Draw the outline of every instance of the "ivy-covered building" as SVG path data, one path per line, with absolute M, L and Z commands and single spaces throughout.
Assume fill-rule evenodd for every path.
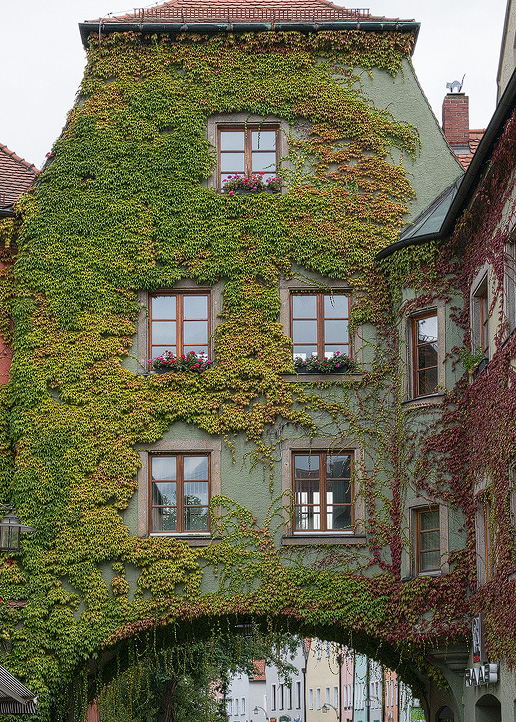
M 10 382 L 2 388 L 2 493 L 36 532 L 24 541 L 21 557 L 0 560 L 1 597 L 28 603 L 0 609 L 7 667 L 39 693 L 39 719 L 81 718 L 80 703 L 65 694 L 72 680 L 85 676 L 91 698 L 114 670 L 121 671 L 141 652 L 234 629 L 247 617 L 265 628 L 335 641 L 379 660 L 413 686 L 429 718 L 465 720 L 462 707 L 465 643 L 476 608 L 474 551 L 476 503 L 467 458 L 470 442 L 460 416 L 477 351 L 468 334 L 458 244 L 436 244 L 435 222 L 466 203 L 461 167 L 446 142 L 416 79 L 410 60 L 419 23 L 377 17 L 364 10 L 346 10 L 323 0 L 260 0 L 255 3 L 173 0 L 152 8 L 80 24 L 89 59 L 79 95 L 34 192 L 20 201 L 13 280 L 4 279 L 2 331 L 14 350 Z M 478 172 L 473 159 L 467 178 Z

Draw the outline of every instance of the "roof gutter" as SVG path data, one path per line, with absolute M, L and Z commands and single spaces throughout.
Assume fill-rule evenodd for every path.
M 446 215 L 439 231 L 432 233 L 400 240 L 381 250 L 376 256 L 377 261 L 382 260 L 398 250 L 414 245 L 419 245 L 431 240 L 440 240 L 448 236 L 451 232 L 459 215 L 464 209 L 471 198 L 477 183 L 479 176 L 488 160 L 494 145 L 502 133 L 505 122 L 516 106 L 516 69 L 515 69 L 500 101 L 483 136 Z
M 116 32 L 165 33 L 175 34 L 185 32 L 212 34 L 223 32 L 231 32 L 235 33 L 273 31 L 281 32 L 296 31 L 304 33 L 333 30 L 359 30 L 367 32 L 394 32 L 413 33 L 417 37 L 420 27 L 420 23 L 412 21 L 319 21 L 315 20 L 297 22 L 293 21 L 265 22 L 172 22 L 165 23 L 141 22 L 84 22 L 79 24 L 80 34 L 84 46 L 88 47 L 88 38 L 91 33 L 103 33 L 107 34 Z

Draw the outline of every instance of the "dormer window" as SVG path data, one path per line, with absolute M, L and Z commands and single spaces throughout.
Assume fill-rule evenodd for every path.
M 275 126 L 219 126 L 217 131 L 218 139 L 217 145 L 218 151 L 218 173 L 217 186 L 222 189 L 224 180 L 235 175 L 249 177 L 253 174 L 263 174 L 263 181 L 275 177 L 279 159 L 279 128 Z

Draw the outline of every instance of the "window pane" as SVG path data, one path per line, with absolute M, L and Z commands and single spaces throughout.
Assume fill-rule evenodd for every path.
M 315 479 L 297 479 L 295 487 L 295 503 L 299 505 L 302 504 L 313 504 L 311 503 L 319 504 L 320 500 L 319 491 L 319 481 L 316 477 Z
M 341 295 L 337 295 L 333 296 L 329 295 L 324 295 L 324 314 L 325 318 L 348 318 L 349 312 L 349 308 L 348 297 Z
M 183 326 L 183 346 L 185 350 L 194 350 L 191 348 L 197 344 L 207 345 L 208 339 L 208 321 L 184 321 Z
M 433 530 L 439 528 L 439 509 L 426 512 L 421 512 L 419 515 L 420 525 L 420 529 L 424 531 L 427 530 Z
M 158 344 L 162 345 L 168 343 L 176 345 L 176 321 L 152 321 L 152 339 L 153 345 Z
M 420 555 L 420 571 L 426 571 L 438 569 L 440 565 L 440 555 L 439 551 L 434 551 L 430 552 L 425 552 Z
M 417 354 L 418 358 L 417 361 L 419 369 L 423 369 L 437 365 L 438 353 L 437 347 L 437 343 L 429 343 L 418 346 L 418 350 Z
M 325 320 L 324 325 L 324 339 L 326 343 L 347 343 L 348 339 L 348 320 Z
M 185 482 L 184 487 L 184 501 L 185 505 L 190 506 L 194 505 L 201 506 L 208 506 L 209 502 L 209 496 L 208 481 L 197 481 L 195 482 Z
M 303 358 L 301 359 L 306 359 L 314 355 L 317 355 L 317 346 L 313 345 L 307 346 L 309 345 L 293 345 L 293 356 Z
M 184 512 L 184 531 L 208 531 L 209 527 L 209 517 L 207 508 L 191 507 L 185 507 Z
M 420 546 L 422 551 L 439 549 L 439 531 L 429 531 L 421 534 L 420 541 Z
M 183 319 L 207 319 L 208 315 L 208 296 L 183 296 Z
M 154 296 L 151 301 L 152 319 L 176 319 L 176 296 Z
M 351 460 L 349 455 L 335 456 L 327 455 L 326 468 L 327 476 L 335 479 L 340 478 L 350 478 L 351 472 Z
M 162 354 L 166 351 L 170 351 L 172 354 L 176 354 L 176 345 L 168 345 L 166 346 L 152 346 L 151 351 L 151 355 L 153 359 Z
M 351 506 L 347 505 L 343 506 L 327 505 L 327 530 L 349 529 L 352 525 L 351 512 Z
M 183 460 L 184 478 L 186 480 L 208 480 L 208 456 L 204 455 L 202 456 L 185 456 Z
M 292 324 L 293 328 L 293 342 L 305 344 L 309 343 L 316 344 L 317 340 L 317 321 L 300 321 L 294 320 Z
M 295 513 L 295 527 L 299 530 L 320 530 L 320 507 L 316 506 L 312 507 L 308 506 L 303 506 L 301 507 L 297 507 Z
M 176 456 L 164 456 L 162 457 L 152 457 L 152 480 L 176 480 Z
M 302 318 L 317 319 L 317 300 L 316 296 L 310 295 L 294 295 L 292 298 L 293 318 Z
M 152 529 L 157 532 L 162 531 L 177 531 L 177 509 L 174 507 L 167 507 L 163 508 L 152 508 Z
M 295 467 L 295 478 L 319 478 L 319 455 L 295 455 L 294 459 Z
M 237 131 L 220 131 L 220 148 L 222 151 L 227 150 L 244 150 L 244 130 L 239 130 Z
M 229 152 L 220 154 L 221 170 L 222 173 L 243 173 L 244 169 L 244 153 Z
M 349 349 L 348 344 L 341 343 L 343 344 L 332 344 L 324 346 L 324 355 L 328 357 L 334 355 L 338 352 L 342 354 L 348 355 Z
M 275 150 L 276 146 L 276 131 L 252 131 L 252 150 Z
M 252 152 L 252 171 L 256 173 L 256 172 L 263 171 L 267 170 L 273 172 L 276 166 L 276 152 Z
M 331 480 L 333 481 L 327 481 L 327 487 L 326 496 L 328 504 L 335 503 L 342 503 L 351 504 L 351 484 L 348 480 L 337 481 Z
M 161 482 L 155 483 L 152 484 L 152 505 L 170 505 L 175 506 L 177 502 L 176 493 L 176 483 L 174 482 L 165 483 Z
M 417 320 L 417 344 L 428 342 L 426 341 L 432 341 L 437 339 L 437 319 L 436 315 L 431 317 Z
M 432 394 L 436 392 L 437 386 L 437 368 L 435 367 L 433 368 L 418 372 L 418 389 L 417 391 L 418 395 Z

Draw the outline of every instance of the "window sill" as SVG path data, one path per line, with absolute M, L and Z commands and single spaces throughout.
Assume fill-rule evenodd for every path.
M 439 393 L 407 399 L 401 402 L 403 406 L 410 408 L 415 408 L 428 406 L 435 405 L 439 404 L 442 399 L 447 395 L 443 392 L 439 392 Z
M 418 572 L 416 578 L 429 577 L 439 577 L 443 575 L 443 572 L 440 570 L 432 570 L 434 571 L 422 572 Z
M 155 538 L 166 538 L 181 541 L 185 541 L 189 546 L 196 547 L 208 546 L 213 543 L 220 543 L 220 539 L 212 537 L 209 533 L 203 533 L 195 535 L 184 533 L 171 533 L 151 532 L 148 536 Z
M 363 545 L 366 541 L 366 534 L 344 533 L 336 533 L 328 532 L 326 533 L 318 533 L 312 534 L 306 533 L 298 533 L 282 537 L 282 546 L 337 545 Z
M 339 382 L 346 378 L 350 379 L 356 382 L 360 381 L 364 374 L 360 373 L 338 372 L 334 372 L 330 373 L 304 373 L 300 374 L 294 373 L 282 373 L 281 376 L 289 383 L 309 383 L 326 382 L 330 381 Z

